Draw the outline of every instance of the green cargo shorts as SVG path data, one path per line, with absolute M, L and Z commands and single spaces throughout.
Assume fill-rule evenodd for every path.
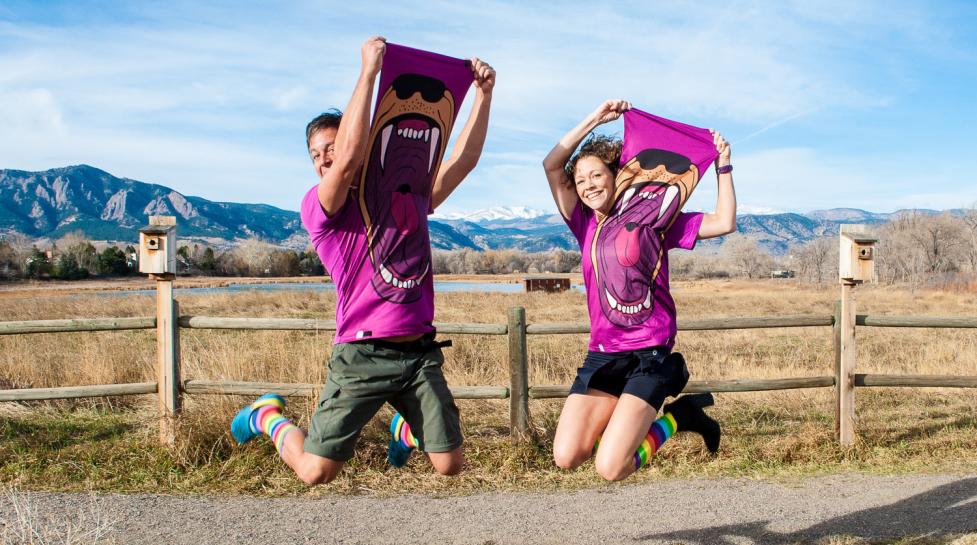
M 387 401 L 406 419 L 422 451 L 435 453 L 451 451 L 461 446 L 463 439 L 460 426 L 459 412 L 443 375 L 442 367 L 444 360 L 441 348 L 430 340 L 411 342 L 408 349 L 393 348 L 391 343 L 362 342 L 335 344 L 328 365 L 328 376 L 311 419 L 304 447 L 306 452 L 338 461 L 345 461 L 352 457 L 355 445 L 362 429 Z

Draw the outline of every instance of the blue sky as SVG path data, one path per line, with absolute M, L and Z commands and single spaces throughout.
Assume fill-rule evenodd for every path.
M 38 170 L 84 162 L 121 176 L 170 186 L 183 193 L 221 201 L 264 202 L 295 211 L 302 192 L 316 182 L 304 145 L 304 123 L 330 106 L 345 107 L 359 68 L 359 45 L 372 34 L 382 34 L 391 41 L 459 57 L 479 56 L 497 67 L 498 79 L 488 140 L 481 164 L 438 212 L 470 211 L 491 206 L 528 206 L 555 212 L 539 163 L 554 142 L 605 98 L 626 98 L 644 110 L 688 123 L 720 129 L 731 142 L 740 212 L 808 210 L 850 206 L 882 212 L 903 208 L 955 208 L 977 203 L 977 137 L 977 2 L 785 1 L 773 2 L 619 2 L 612 7 L 593 2 L 285 2 L 275 5 L 245 2 L 26 2 L 3 0 L 0 11 L 0 168 Z M 714 176 L 709 173 L 687 206 L 710 210 L 715 200 Z

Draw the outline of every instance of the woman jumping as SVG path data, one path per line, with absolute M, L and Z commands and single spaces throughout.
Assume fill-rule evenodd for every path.
M 714 402 L 711 394 L 685 395 L 662 407 L 666 397 L 679 395 L 690 378 L 682 355 L 671 352 L 677 331 L 674 304 L 668 285 L 667 251 L 672 248 L 692 249 L 697 241 L 734 232 L 736 203 L 731 173 L 729 145 L 719 133 L 712 132 L 717 153 L 718 193 L 715 213 L 680 213 L 665 217 L 666 185 L 650 184 L 616 195 L 615 187 L 622 147 L 622 140 L 593 134 L 574 156 L 575 149 L 597 126 L 617 119 L 632 106 L 624 100 L 608 100 L 563 137 L 542 162 L 556 205 L 580 245 L 591 329 L 588 353 L 573 383 L 559 420 L 554 442 L 554 462 L 561 468 L 576 468 L 596 453 L 595 469 L 606 480 L 622 480 L 644 465 L 665 441 L 679 430 L 700 433 L 709 452 L 717 452 L 720 440 L 720 425 L 702 410 Z M 680 156 L 662 149 L 640 159 L 669 165 L 669 173 Z M 655 206 L 653 214 L 643 208 Z

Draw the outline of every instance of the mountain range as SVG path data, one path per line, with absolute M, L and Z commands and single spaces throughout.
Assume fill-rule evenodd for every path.
M 0 169 L 0 233 L 15 231 L 33 238 L 55 239 L 69 232 L 80 230 L 93 240 L 133 242 L 138 239 L 138 229 L 146 223 L 148 215 L 176 215 L 180 238 L 198 241 L 223 248 L 243 239 L 256 238 L 294 249 L 304 249 L 309 242 L 298 213 L 263 204 L 217 202 L 184 194 L 163 186 L 115 176 L 89 165 L 78 165 L 38 172 Z M 523 207 L 496 207 L 469 214 L 432 215 L 429 222 L 433 248 L 446 250 L 468 248 L 479 250 L 509 248 L 537 252 L 556 248 L 577 249 L 577 243 L 558 215 Z M 806 213 L 744 214 L 737 217 L 737 228 L 774 254 L 782 254 L 792 244 L 835 233 L 841 223 L 881 224 L 909 211 L 875 213 L 857 209 L 837 208 Z M 708 241 L 702 245 L 706 252 L 718 246 L 719 241 Z M 917 213 L 936 214 L 934 210 L 916 210 Z

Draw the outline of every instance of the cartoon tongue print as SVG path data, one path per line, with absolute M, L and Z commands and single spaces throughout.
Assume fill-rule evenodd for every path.
M 674 197 L 678 190 L 672 185 L 639 181 L 622 191 L 612 214 L 603 221 L 594 238 L 596 253 L 595 267 L 598 272 L 604 296 L 600 299 L 602 310 L 610 322 L 622 326 L 635 325 L 644 322 L 653 312 L 652 292 L 655 288 L 655 280 L 663 253 L 662 242 L 662 233 L 676 212 Z
M 615 238 L 615 247 L 617 260 L 620 265 L 626 267 L 632 267 L 637 263 L 641 253 L 639 242 L 639 225 L 633 222 L 628 222 L 624 227 L 624 229 L 620 230 Z
M 397 77 L 379 102 L 372 136 L 371 153 L 359 187 L 360 209 L 371 237 L 369 251 L 374 270 L 371 283 L 378 296 L 387 301 L 400 304 L 412 303 L 423 296 L 424 279 L 429 277 L 431 257 L 426 213 L 430 207 L 433 183 L 444 148 L 443 135 L 451 133 L 444 122 L 454 115 L 453 101 L 443 83 L 426 76 L 408 73 Z
M 655 291 L 660 284 L 660 273 L 666 270 L 666 236 L 698 182 L 702 171 L 718 156 L 709 131 L 657 117 L 632 108 L 624 114 L 625 127 L 620 166 L 615 177 L 615 203 L 611 214 L 601 219 L 592 238 L 590 249 L 594 278 L 599 288 L 600 311 L 610 323 L 620 326 L 632 326 L 645 323 L 655 312 Z
M 408 185 L 402 184 L 392 195 L 391 212 L 396 224 L 398 232 L 401 236 L 407 236 L 415 232 L 419 226 L 419 221 L 412 194 Z

